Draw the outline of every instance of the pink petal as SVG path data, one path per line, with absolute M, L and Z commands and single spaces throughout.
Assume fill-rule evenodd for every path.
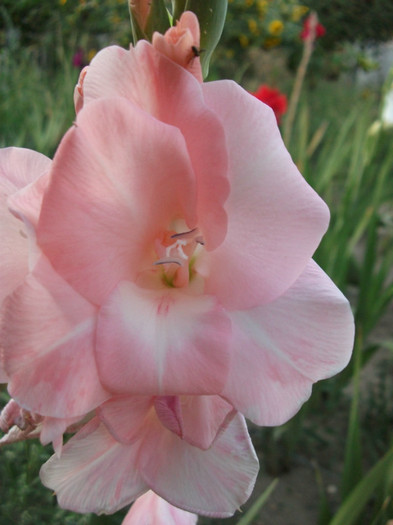
M 229 176 L 231 191 L 226 207 L 228 218 L 228 233 L 223 244 L 210 254 L 206 292 L 218 296 L 221 303 L 230 309 L 247 308 L 269 302 L 283 293 L 298 277 L 311 257 L 327 227 L 329 214 L 326 205 L 311 188 L 299 173 L 283 143 L 272 110 L 230 80 L 202 84 L 206 103 L 220 118 L 226 134 L 227 148 L 229 155 Z
M 114 393 L 124 393 L 140 395 L 211 394 L 219 393 L 225 384 L 230 360 L 228 345 L 230 334 L 230 324 L 225 314 L 212 297 L 187 295 L 176 289 L 167 289 L 155 290 L 143 289 L 129 282 L 124 282 L 119 285 L 99 312 L 97 332 L 97 363 L 101 380 L 107 389 Z
M 160 232 L 168 229 L 173 220 L 182 217 L 190 228 L 195 227 L 195 182 L 183 137 L 179 131 L 154 119 L 123 98 L 97 100 L 87 105 L 78 113 L 76 126 L 67 133 L 54 158 L 50 185 L 43 202 L 37 237 L 39 243 L 57 271 L 77 290 L 93 303 L 100 304 L 121 279 L 135 279 L 139 272 L 151 266 L 154 241 Z
M 0 150 L 0 236 L 1 240 L 0 249 L 0 304 L 6 296 L 12 292 L 22 281 L 28 270 L 28 242 L 25 228 L 22 222 L 12 215 L 8 209 L 8 199 L 33 182 L 43 173 L 49 169 L 51 161 L 43 155 L 30 150 L 19 148 L 5 148 Z
M 183 431 L 183 439 L 193 445 L 203 449 L 207 449 L 211 447 L 218 434 L 230 423 L 235 414 L 233 407 L 223 399 L 218 396 L 180 396 L 181 404 Z
M 203 82 L 203 76 L 199 56 L 198 56 L 200 44 L 200 32 L 198 18 L 192 11 L 187 11 L 182 13 L 180 20 L 176 21 L 176 24 L 166 31 L 165 35 L 155 32 L 152 39 L 152 44 L 155 49 L 190 72 L 199 82 Z
M 56 492 L 59 505 L 64 508 L 78 512 L 113 513 L 128 504 L 148 489 L 134 466 L 136 448 L 118 443 L 97 419 L 93 419 L 64 446 L 61 457 L 53 456 L 41 467 L 40 475 L 42 483 Z
M 327 276 L 312 260 L 294 285 L 282 296 L 274 302 L 249 310 L 231 313 L 233 328 L 233 347 L 242 350 L 235 352 L 228 384 L 225 388 L 223 394 L 235 408 L 258 425 L 280 425 L 294 415 L 311 393 L 312 383 L 336 374 L 344 368 L 350 359 L 354 334 L 353 316 L 348 302 Z
M 35 270 L 15 292 L 7 298 L 3 309 L 1 339 L 4 352 L 4 361 L 5 369 L 10 378 L 9 385 L 9 392 L 23 407 L 40 414 L 59 418 L 73 417 L 84 414 L 104 401 L 109 396 L 102 388 L 98 378 L 93 351 L 96 310 L 57 275 L 46 261 L 42 258 Z
M 52 443 L 54 450 L 58 457 L 60 457 L 62 449 L 63 441 L 63 435 L 69 426 L 79 421 L 79 418 L 75 418 L 61 419 L 57 418 L 45 417 L 42 423 L 42 426 L 40 434 L 40 442 L 45 445 Z
M 50 169 L 51 160 L 42 154 L 28 149 L 11 147 L 9 148 L 4 148 L 0 150 L 0 176 L 2 180 L 6 180 L 17 190 L 21 189 L 34 181 Z
M 233 407 L 219 396 L 159 396 L 155 398 L 154 405 L 157 415 L 161 423 L 168 429 L 192 445 L 204 449 L 210 448 L 219 431 L 226 427 L 235 414 Z
M 223 206 L 228 196 L 229 188 L 227 177 L 227 153 L 223 128 L 217 116 L 207 106 L 203 98 L 201 85 L 193 76 L 158 52 L 148 42 L 140 41 L 136 47 L 127 51 L 116 46 L 106 48 L 96 55 L 90 66 L 84 82 L 84 105 L 98 98 L 112 96 L 129 98 L 136 105 L 160 120 L 178 128 L 184 136 L 197 181 L 198 225 L 203 234 L 208 249 L 213 249 L 223 241 L 226 231 L 227 218 Z
M 140 439 L 142 430 L 149 422 L 151 417 L 155 417 L 154 408 L 153 409 L 154 398 L 146 396 L 130 396 L 126 395 L 113 397 L 103 404 L 97 409 L 97 414 L 102 421 L 116 440 L 124 444 L 131 444 Z
M 196 515 L 174 507 L 151 491 L 149 491 L 137 499 L 130 509 L 121 525 L 195 525 L 198 518 Z
M 168 430 L 164 430 L 158 420 L 148 428 L 140 449 L 138 459 L 138 467 L 144 480 L 155 492 L 173 505 L 193 513 L 216 517 L 230 517 L 248 498 L 254 485 L 258 470 L 258 461 L 248 435 L 243 417 L 237 414 L 228 426 L 217 438 L 210 450 L 202 450 L 187 443 Z

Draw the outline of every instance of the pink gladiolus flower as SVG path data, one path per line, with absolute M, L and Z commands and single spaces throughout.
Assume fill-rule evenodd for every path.
M 200 39 L 200 32 L 198 20 L 195 14 L 189 11 L 182 14 L 179 21 L 163 35 L 157 32 L 153 34 L 152 45 L 160 52 L 189 71 L 201 82 L 203 81 L 202 73 L 199 55 Z
M 132 506 L 121 525 L 195 525 L 197 521 L 197 516 L 172 506 L 151 491 L 138 498 Z
M 43 190 L 42 184 L 36 184 L 36 191 L 30 191 L 34 182 L 45 174 L 49 170 L 51 161 L 43 155 L 30 150 L 19 148 L 5 148 L 0 151 L 0 236 L 1 240 L 0 247 L 1 252 L 0 277 L 0 305 L 9 294 L 21 284 L 29 270 L 29 246 L 27 229 L 32 229 L 32 223 L 37 223 Z M 15 209 L 14 214 L 10 212 L 8 205 L 10 199 L 19 194 L 22 200 L 29 191 L 31 195 L 30 202 L 25 201 L 25 213 L 18 217 Z M 0 343 L 0 383 L 8 382 L 8 378 L 4 368 L 4 358 Z M 0 322 L 2 314 L 0 309 Z
M 5 233 L 13 239 L 21 224 L 27 224 L 22 252 L 14 254 L 15 261 L 24 260 L 22 270 L 11 269 L 12 287 L 5 278 L 0 281 L 2 298 L 0 343 L 9 392 L 21 407 L 49 419 L 78 420 L 95 409 L 97 414 L 64 446 L 61 458 L 55 456 L 42 468 L 42 482 L 56 491 L 61 506 L 80 511 L 114 512 L 150 489 L 174 505 L 191 512 L 215 516 L 230 516 L 249 496 L 256 476 L 257 460 L 249 440 L 243 416 L 260 425 L 279 425 L 292 416 L 309 396 L 314 382 L 339 372 L 349 361 L 353 339 L 353 320 L 348 302 L 311 258 L 329 222 L 328 208 L 301 176 L 284 146 L 272 110 L 230 80 L 202 84 L 186 69 L 143 40 L 128 51 L 113 45 L 97 54 L 81 80 L 76 121 L 59 146 L 45 179 L 1 203 L 6 222 Z M 13 167 L 16 174 L 23 163 L 20 157 Z

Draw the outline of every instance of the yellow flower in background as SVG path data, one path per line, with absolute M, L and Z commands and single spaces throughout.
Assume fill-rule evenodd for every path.
M 239 40 L 241 47 L 245 48 L 248 47 L 249 43 L 249 39 L 246 35 L 242 34 L 239 35 Z
M 257 8 L 260 13 L 260 14 L 264 15 L 266 12 L 269 4 L 267 0 L 257 0 Z
M 279 36 L 282 33 L 284 26 L 283 22 L 280 20 L 274 20 L 269 23 L 268 28 L 269 33 L 275 36 Z
M 300 20 L 302 17 L 309 9 L 307 6 L 299 5 L 295 5 L 292 10 L 292 21 L 296 22 Z
M 247 7 L 251 7 L 254 3 L 254 0 L 246 0 L 246 5 Z
M 68 1 L 66 0 L 59 0 L 60 5 L 66 5 L 64 4 Z
M 255 19 L 248 19 L 248 26 L 251 34 L 255 35 L 259 35 L 258 23 L 257 23 Z
M 270 37 L 266 38 L 263 44 L 263 47 L 266 49 L 270 49 L 277 46 L 281 43 L 281 39 L 277 37 Z
M 89 62 L 93 59 L 97 52 L 97 50 L 95 49 L 90 49 L 88 53 L 88 62 Z

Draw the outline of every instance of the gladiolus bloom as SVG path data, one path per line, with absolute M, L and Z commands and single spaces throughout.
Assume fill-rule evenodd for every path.
M 256 92 L 252 93 L 255 97 L 269 106 L 273 111 L 276 117 L 278 125 L 280 122 L 282 117 L 285 113 L 287 109 L 287 98 L 285 94 L 281 93 L 278 89 L 272 88 L 266 85 L 261 85 Z
M 311 22 L 310 17 L 309 15 L 304 21 L 303 26 L 303 28 L 300 34 L 300 38 L 303 40 L 309 39 L 310 35 L 310 26 Z M 315 38 L 319 38 L 325 35 L 326 31 L 326 29 L 323 25 L 318 22 L 315 29 Z
M 82 512 L 114 512 L 150 489 L 176 507 L 211 516 L 229 516 L 249 497 L 259 466 L 247 433 L 244 416 L 261 425 L 279 425 L 292 416 L 309 396 L 314 382 L 339 372 L 349 361 L 353 339 L 353 318 L 347 301 L 321 269 L 311 259 L 330 220 L 327 207 L 300 174 L 283 144 L 273 111 L 230 80 L 202 84 L 189 71 L 143 40 L 135 48 L 108 47 L 96 55 L 80 81 L 76 99 L 78 114 L 74 125 L 66 134 L 44 176 L 27 189 L 15 184 L 13 197 L 2 201 L 6 233 L 14 239 L 20 225 L 27 224 L 22 251 L 14 255 L 16 261 L 24 261 L 21 269 L 9 267 L 2 282 L 1 348 L 9 392 L 21 407 L 44 417 L 65 420 L 92 418 L 64 447 L 60 457 L 53 456 L 42 468 L 43 484 L 55 490 L 61 506 Z M 20 153 L 12 171 L 17 173 L 25 161 Z

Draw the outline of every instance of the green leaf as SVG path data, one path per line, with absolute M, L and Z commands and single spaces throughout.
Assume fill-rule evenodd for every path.
M 259 497 L 242 518 L 238 521 L 237 525 L 250 525 L 270 496 L 275 489 L 278 483 L 278 479 L 275 479 L 265 490 Z
M 173 2 L 174 8 L 173 18 L 174 22 L 180 18 L 183 11 L 191 11 L 195 13 L 199 21 L 201 37 L 200 45 L 201 51 L 201 62 L 204 79 L 208 74 L 210 61 L 212 54 L 218 43 L 222 33 L 224 25 L 227 9 L 227 0 L 176 0 Z
M 355 487 L 344 501 L 340 508 L 332 520 L 329 525 L 352 525 L 356 524 L 359 517 L 362 513 L 364 508 L 372 496 L 378 493 L 381 489 L 389 472 L 389 469 L 393 467 L 393 446 L 376 464 L 360 482 Z

